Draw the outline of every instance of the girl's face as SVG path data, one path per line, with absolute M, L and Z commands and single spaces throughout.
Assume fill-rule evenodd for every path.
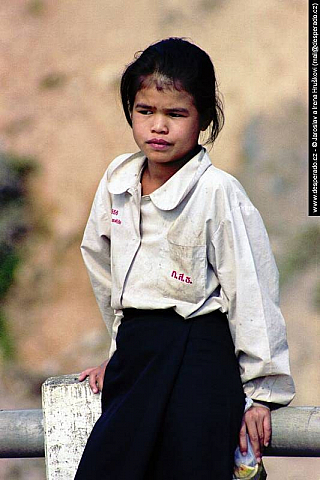
M 138 91 L 136 95 L 132 113 L 132 121 L 133 135 L 136 142 L 141 151 L 145 154 L 149 161 L 156 164 L 164 164 L 181 160 L 185 156 L 197 145 L 200 131 L 200 116 L 194 104 L 193 98 L 190 94 L 183 90 L 179 91 L 174 88 L 165 88 L 161 90 L 157 89 L 155 85 L 151 85 Z

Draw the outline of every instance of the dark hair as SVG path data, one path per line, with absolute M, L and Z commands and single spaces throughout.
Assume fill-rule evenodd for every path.
M 219 93 L 213 64 L 208 54 L 197 46 L 182 38 L 167 38 L 151 45 L 145 50 L 136 54 L 133 62 L 127 66 L 122 76 L 120 88 L 123 108 L 128 123 L 132 127 L 131 115 L 137 92 L 146 86 L 146 78 L 151 76 L 155 79 L 157 88 L 161 90 L 166 87 L 173 87 L 179 90 L 184 90 L 193 96 L 196 107 L 204 126 L 210 128 L 206 144 L 214 142 L 224 124 L 223 105 Z

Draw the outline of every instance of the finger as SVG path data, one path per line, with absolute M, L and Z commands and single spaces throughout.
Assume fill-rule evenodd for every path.
M 98 393 L 99 391 L 98 387 L 97 386 L 97 379 L 96 374 L 97 373 L 93 372 L 89 375 L 89 384 L 91 389 L 93 393 Z
M 79 381 L 83 381 L 90 373 L 92 370 L 92 368 L 89 368 L 85 370 L 80 373 L 78 379 Z
M 103 383 L 104 377 L 103 375 L 99 375 L 97 378 L 97 382 L 99 390 L 100 391 L 102 391 L 103 387 Z
M 261 461 L 261 457 L 260 442 L 259 436 L 256 424 L 253 422 L 251 422 L 247 424 L 247 426 L 248 432 L 253 452 L 255 456 L 258 463 Z
M 267 448 L 270 442 L 272 430 L 271 423 L 271 415 L 270 410 L 266 416 L 265 416 L 263 421 L 264 437 L 264 446 Z
M 246 455 L 248 447 L 247 442 L 247 435 L 246 437 L 247 430 L 245 421 L 243 420 L 241 428 L 239 434 L 239 444 L 240 452 L 244 455 Z
M 262 418 L 259 416 L 256 421 L 256 426 L 259 439 L 259 443 L 260 451 L 261 453 L 264 445 L 264 433 L 263 418 Z
M 260 452 L 262 453 L 265 443 L 270 441 L 271 432 L 271 428 L 270 411 L 263 407 L 263 411 L 261 407 L 257 412 L 257 414 L 255 418 L 257 430 L 259 438 L 260 448 Z
M 253 411 L 248 411 L 245 416 L 245 420 L 248 434 L 249 434 L 252 449 L 257 460 L 259 462 L 261 459 L 260 440 L 259 435 L 258 428 L 257 424 L 259 420 L 259 415 L 257 418 L 256 411 L 251 410 Z

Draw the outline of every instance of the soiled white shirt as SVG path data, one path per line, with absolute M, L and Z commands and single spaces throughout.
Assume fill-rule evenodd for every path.
M 121 321 L 123 308 L 152 309 L 172 308 L 186 320 L 219 309 L 227 314 L 245 393 L 254 400 L 288 404 L 294 396 L 294 385 L 290 373 L 285 324 L 279 306 L 278 272 L 263 222 L 257 209 L 253 206 L 240 183 L 232 176 L 213 166 L 204 148 L 159 188 L 149 195 L 141 197 L 140 177 L 146 158 L 142 153 L 121 155 L 110 164 L 98 188 L 84 235 L 81 249 L 99 306 L 112 340 L 109 358 L 115 352 L 117 330 Z

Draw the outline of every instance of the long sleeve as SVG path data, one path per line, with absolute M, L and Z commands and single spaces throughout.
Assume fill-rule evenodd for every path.
M 286 327 L 279 306 L 278 272 L 263 222 L 258 211 L 251 205 L 237 207 L 230 210 L 213 236 L 212 241 L 215 253 L 216 269 L 222 292 L 227 297 L 229 325 L 235 346 L 235 352 L 239 362 L 241 378 L 246 395 L 255 400 L 276 403 L 284 405 L 288 404 L 294 396 L 294 384 L 290 373 L 288 349 L 286 337 Z
M 101 181 L 97 190 L 87 224 L 85 230 L 81 246 L 82 255 L 87 268 L 92 286 L 97 302 L 111 339 L 114 343 L 113 334 L 113 329 L 115 317 L 114 311 L 111 307 L 111 272 L 110 249 L 111 204 L 106 182 L 106 176 L 104 176 Z

